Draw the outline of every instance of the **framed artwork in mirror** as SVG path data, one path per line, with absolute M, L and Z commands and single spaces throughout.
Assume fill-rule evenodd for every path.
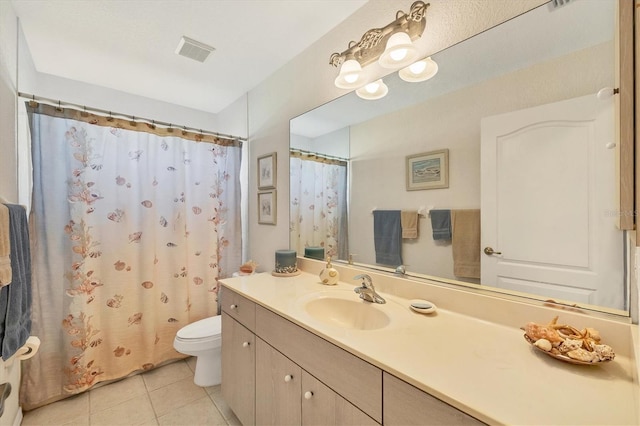
M 449 157 L 449 149 L 434 151 L 411 155 L 406 157 L 406 191 L 445 188 L 449 187 L 448 177 Z
M 258 192 L 258 224 L 265 224 L 276 225 L 277 214 L 276 213 L 277 203 L 276 190 Z
M 277 152 L 272 153 L 260 156 L 257 160 L 258 162 L 257 168 L 258 172 L 258 189 L 262 190 L 265 189 L 276 189 L 276 180 L 277 164 L 276 160 Z

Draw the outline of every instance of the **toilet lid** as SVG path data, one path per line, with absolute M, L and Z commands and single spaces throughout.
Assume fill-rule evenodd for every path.
M 222 334 L 221 333 L 221 316 L 214 316 L 197 321 L 182 328 L 177 332 L 177 337 L 184 339 L 198 339 Z

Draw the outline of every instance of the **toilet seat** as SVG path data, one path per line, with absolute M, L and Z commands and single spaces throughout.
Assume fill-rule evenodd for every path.
M 221 316 L 215 316 L 200 320 L 182 327 L 176 334 L 176 340 L 183 341 L 194 341 L 217 340 L 221 339 Z

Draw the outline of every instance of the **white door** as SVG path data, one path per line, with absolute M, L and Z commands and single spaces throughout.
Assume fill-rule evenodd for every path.
M 482 248 L 492 248 L 497 254 L 481 254 L 482 284 L 540 295 L 555 299 L 624 309 L 624 233 L 616 228 L 615 151 L 610 146 L 614 132 L 614 102 L 612 98 L 602 101 L 592 95 L 486 118 L 481 122 L 481 204 Z

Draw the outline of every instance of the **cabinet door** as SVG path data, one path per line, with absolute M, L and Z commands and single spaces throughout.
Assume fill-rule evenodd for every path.
M 384 419 L 383 424 L 388 425 L 482 425 L 483 423 L 455 408 L 411 385 L 385 372 L 383 372 L 383 393 Z
M 303 370 L 302 375 L 302 424 L 306 426 L 316 425 L 320 426 L 331 425 L 379 425 L 373 419 L 357 408 L 307 372 Z
M 261 338 L 283 354 L 294 361 L 302 368 L 321 381 L 378 422 L 382 422 L 382 370 L 329 342 L 259 305 L 256 305 L 256 335 Z
M 243 425 L 255 425 L 255 335 L 223 311 L 222 319 L 222 394 L 224 399 L 236 415 Z
M 260 339 L 256 337 L 256 425 L 301 425 L 301 371 L 300 367 Z

